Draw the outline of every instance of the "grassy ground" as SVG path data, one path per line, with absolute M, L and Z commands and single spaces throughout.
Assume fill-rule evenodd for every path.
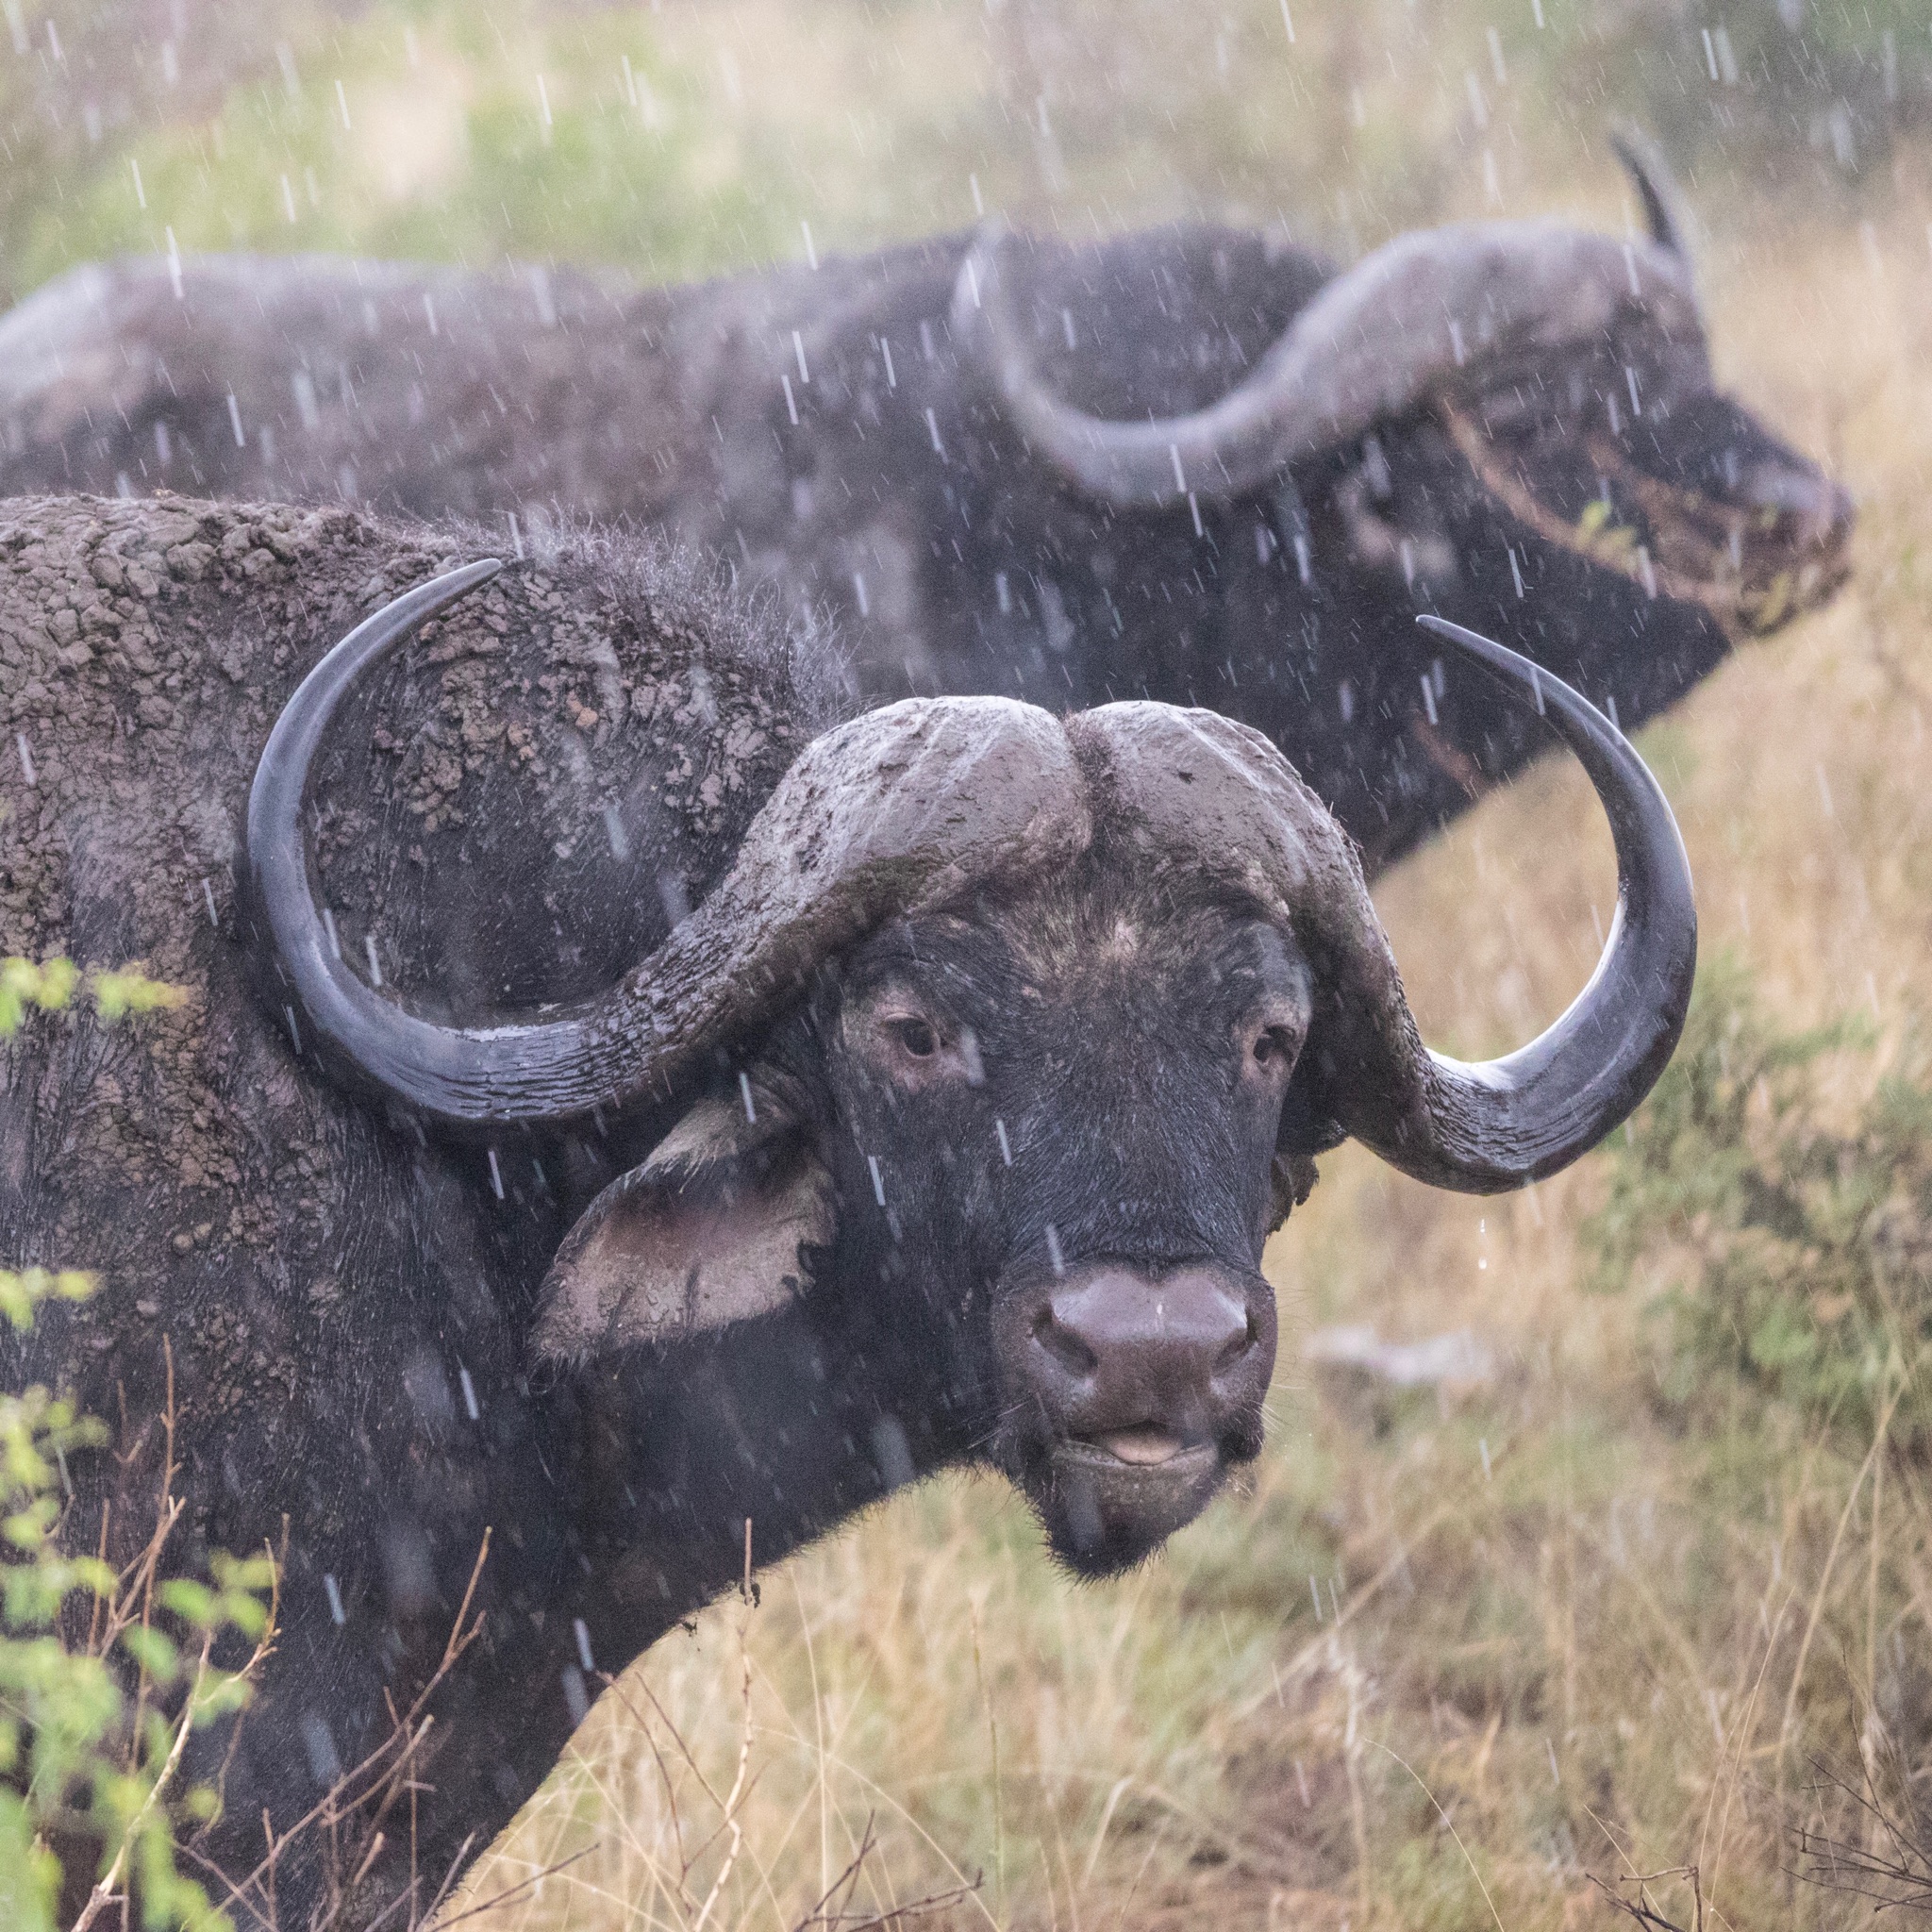
M 1923 1765 L 1932 1745 L 1932 1483 L 1892 1439 L 1897 1374 L 1829 1415 L 1706 1353 L 1686 1394 L 1652 1305 L 1709 1233 L 1694 1224 L 1604 1293 L 1591 1224 L 1619 1172 L 1614 1150 L 1526 1195 L 1484 1204 L 1428 1193 L 1342 1149 L 1269 1260 L 1301 1323 L 1367 1321 L 1402 1339 L 1472 1326 L 1503 1365 L 1494 1384 L 1438 1402 L 1314 1375 L 1285 1347 L 1269 1450 L 1250 1482 L 1134 1578 L 1085 1589 L 1052 1571 L 1022 1509 L 991 1481 L 929 1484 L 764 1578 L 760 1607 L 725 1603 L 661 1645 L 603 1699 L 564 1766 L 464 1891 L 492 1932 L 828 1926 L 903 1907 L 952 1927 L 1525 1927 L 1610 1923 L 1591 1882 L 1692 1863 L 1714 1924 L 1849 1925 L 1859 1907 L 1791 1878 L 1798 1824 L 1859 1832 L 1813 1763 Z M 21 292 L 71 261 L 121 246 L 360 247 L 483 261 L 511 251 L 695 274 L 827 247 L 968 223 L 974 198 L 1076 227 L 1196 208 L 1291 224 L 1343 252 L 1444 211 L 1626 215 L 1599 137 L 1610 106 L 1649 104 L 1699 127 L 1707 280 L 1723 373 L 1783 434 L 1827 458 L 1862 498 L 1857 579 L 1830 611 L 1740 657 L 1647 738 L 1697 869 L 1707 954 L 1728 952 L 1787 1024 L 1863 1011 L 1879 1044 L 1818 1063 L 1810 1104 L 1850 1117 L 1932 1006 L 1932 789 L 1924 780 L 1932 566 L 1932 163 L 1907 148 L 1832 198 L 1773 199 L 1712 133 L 1736 102 L 1700 79 L 1692 27 L 1645 66 L 1644 8 L 1481 8 L 1448 0 L 1156 6 L 742 0 L 658 10 L 420 1 L 355 10 L 59 8 L 7 8 L 27 51 L 0 65 L 0 285 Z M 1613 890 L 1607 838 L 1578 776 L 1553 766 L 1489 802 L 1377 891 L 1425 1028 L 1450 1050 L 1493 1051 L 1554 1014 L 1586 974 Z M 1924 63 L 1923 0 L 1897 0 L 1866 22 Z M 1684 1879 L 1656 1888 L 1668 1917 L 1688 1928 L 1695 1904 Z M 1814 8 L 1820 36 L 1864 34 L 1846 9 Z
M 1917 1455 L 1705 1361 L 1692 1401 L 1664 1398 L 1651 1270 L 1595 1294 L 1586 1224 L 1609 1189 L 1613 1153 L 1500 1203 L 1431 1194 L 1345 1149 L 1270 1255 L 1284 1298 L 1309 1321 L 1370 1321 L 1403 1338 L 1473 1326 L 1505 1364 L 1495 1385 L 1449 1403 L 1315 1379 L 1285 1350 L 1270 1448 L 1252 1483 L 1127 1582 L 1082 1589 L 1053 1573 L 1017 1505 L 991 1482 L 935 1483 L 767 1577 L 760 1608 L 725 1604 L 661 1645 L 602 1703 L 566 1767 L 474 1880 L 471 1904 L 581 1853 L 480 1922 L 507 1927 L 794 1926 L 814 1911 L 882 1912 L 977 1882 L 940 1910 L 949 1925 L 1107 1926 L 1566 1926 L 1609 1923 L 1614 1911 L 1591 1882 L 1692 1864 L 1712 1924 L 1847 1925 L 1870 1907 L 1794 1879 L 1801 1825 L 1871 1839 L 1816 1765 L 1923 1767 L 1932 1741 L 1932 1486 Z M 1877 1045 L 1818 1063 L 1811 1104 L 1850 1117 L 1882 1066 L 1916 1061 L 1916 1020 L 1931 1008 L 1932 790 L 1924 779 L 1932 658 L 1924 618 L 1932 586 L 1932 192 L 1907 158 L 1867 220 L 1743 220 L 1710 246 L 1707 281 L 1725 377 L 1849 480 L 1864 505 L 1856 583 L 1830 611 L 1739 658 L 1645 741 L 1680 814 L 1699 883 L 1707 948 L 1753 974 L 1767 1010 L 1793 1024 L 1861 1010 Z M 1429 1036 L 1462 1052 L 1494 1050 L 1555 1013 L 1585 974 L 1614 890 L 1605 834 L 1579 777 L 1555 766 L 1494 798 L 1377 891 Z M 1668 1917 L 1689 1927 L 1695 1904 L 1682 1877 L 1653 1888 Z

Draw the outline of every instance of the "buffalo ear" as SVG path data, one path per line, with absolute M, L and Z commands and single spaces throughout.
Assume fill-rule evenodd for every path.
M 700 1101 L 641 1165 L 606 1187 L 570 1230 L 543 1283 L 534 1338 L 540 1357 L 580 1360 L 635 1342 L 670 1342 L 784 1307 L 810 1285 L 806 1251 L 830 1245 L 835 1229 L 834 1189 L 797 1104 L 775 1084 L 753 1080 L 750 1107 L 720 1097 Z

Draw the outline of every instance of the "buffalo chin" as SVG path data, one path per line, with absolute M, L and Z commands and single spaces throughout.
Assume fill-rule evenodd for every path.
M 1146 1559 L 1171 1536 L 1199 1515 L 1224 1484 L 1229 1460 L 1213 1442 L 1187 1447 L 1160 1463 L 1128 1462 L 1090 1442 L 1074 1440 L 1057 1442 L 1024 1483 L 1058 1558 L 1081 1576 L 1099 1578 L 1121 1574 Z

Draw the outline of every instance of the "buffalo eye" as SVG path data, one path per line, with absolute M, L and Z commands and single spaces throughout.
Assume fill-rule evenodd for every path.
M 916 1017 L 908 1017 L 891 1022 L 889 1029 L 898 1045 L 911 1058 L 918 1059 L 929 1059 L 938 1050 L 940 1042 L 934 1029 L 925 1020 Z

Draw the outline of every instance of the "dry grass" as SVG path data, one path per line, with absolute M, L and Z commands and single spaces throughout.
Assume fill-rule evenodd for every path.
M 1813 1769 L 1819 1755 L 1876 1770 L 1923 1761 L 1932 1731 L 1932 1486 L 1877 1443 L 1844 1444 L 1798 1416 L 1740 1401 L 1726 1428 L 1687 1436 L 1650 1399 L 1636 1345 L 1641 1293 L 1586 1298 L 1575 1286 L 1577 1226 L 1604 1188 L 1596 1162 L 1500 1203 L 1431 1194 L 1345 1149 L 1270 1256 L 1289 1307 L 1413 1337 L 1471 1324 L 1507 1364 L 1499 1384 L 1459 1408 L 1311 1383 L 1285 1350 L 1270 1448 L 1250 1485 L 1125 1582 L 1084 1589 L 1051 1570 L 1019 1506 L 991 1481 L 934 1482 L 765 1577 L 762 1608 L 727 1602 L 663 1642 L 603 1699 L 563 1767 L 466 1888 L 468 1906 L 582 1853 L 473 1923 L 502 1932 L 864 1924 L 904 1910 L 950 1925 L 1113 1926 L 1584 1926 L 1629 1917 L 1589 1874 L 1610 1882 L 1678 1925 L 1847 1924 L 1871 1907 L 1796 1878 L 1796 1828 L 1859 1844 L 1876 1828 Z M 1924 619 L 1932 587 L 1932 272 L 1927 180 L 1903 167 L 1872 225 L 1770 222 L 1712 245 L 1707 270 L 1726 376 L 1798 442 L 1826 453 L 1864 503 L 1857 580 L 1831 610 L 1740 657 L 1646 740 L 1684 823 L 1710 946 L 1736 949 L 1790 1021 L 1874 1007 L 1889 1038 L 1932 1008 L 1932 788 L 1924 780 L 1932 662 Z M 1607 840 L 1579 777 L 1553 765 L 1489 802 L 1377 892 L 1427 1031 L 1447 1046 L 1491 1050 L 1556 1012 L 1584 975 L 1612 889 Z

